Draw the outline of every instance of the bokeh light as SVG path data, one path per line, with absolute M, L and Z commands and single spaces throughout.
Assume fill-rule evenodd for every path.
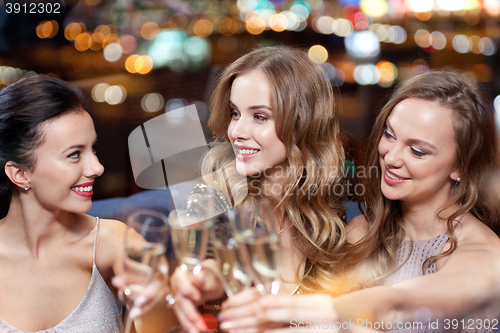
M 135 64 L 138 58 L 140 58 L 140 56 L 136 54 L 133 54 L 128 57 L 125 62 L 125 67 L 128 72 L 133 73 L 137 73 L 136 67 Z
M 109 43 L 104 49 L 104 50 L 103 54 L 105 59 L 109 62 L 113 62 L 118 61 L 121 57 L 123 53 L 121 45 L 117 43 Z
M 447 43 L 446 37 L 442 32 L 438 31 L 435 31 L 430 34 L 430 37 L 431 45 L 434 49 L 439 50 L 441 50 L 445 48 Z
M 348 36 L 353 33 L 354 28 L 353 28 L 352 24 L 349 20 L 345 19 L 337 19 L 333 22 L 332 27 L 333 32 L 338 36 L 343 37 L 344 37 Z
M 320 64 L 325 62 L 328 58 L 328 52 L 325 47 L 324 47 L 320 45 L 314 45 L 309 49 L 308 54 L 309 57 L 311 61 L 317 64 Z
M 148 56 L 144 55 L 137 58 L 134 65 L 136 72 L 140 74 L 146 74 L 150 72 L 152 70 L 153 66 L 153 60 Z
M 38 37 L 42 39 L 51 38 L 55 36 L 58 32 L 59 30 L 59 26 L 57 22 L 53 20 L 49 21 L 43 21 L 39 23 L 36 29 L 36 33 Z
M 76 37 L 75 42 L 75 48 L 79 51 L 83 52 L 89 49 L 93 41 L 92 36 L 89 32 L 84 32 Z
M 347 51 L 351 56 L 358 58 L 375 57 L 380 53 L 380 43 L 376 35 L 371 31 L 363 31 L 359 32 L 355 32 L 346 37 L 344 41 Z
M 378 71 L 375 65 L 371 64 L 364 64 L 356 66 L 356 67 L 354 71 L 354 77 L 357 83 L 361 85 L 373 85 L 378 83 L 379 82 Z
M 72 41 L 76 39 L 78 35 L 79 35 L 84 32 L 86 32 L 86 26 L 82 23 L 78 23 L 75 22 L 71 23 L 66 26 L 64 34 L 66 39 Z
M 478 47 L 482 54 L 486 56 L 490 56 L 495 54 L 497 50 L 497 47 L 495 43 L 491 38 L 487 37 L 482 37 L 478 43 Z
M 378 71 L 379 76 L 379 80 L 378 84 L 383 87 L 387 87 L 391 86 L 394 82 L 398 75 L 398 71 L 396 66 L 392 63 L 388 61 L 381 61 L 377 63 L 376 67 Z
M 361 0 L 359 4 L 361 10 L 372 17 L 381 17 L 387 14 L 388 10 L 389 9 L 387 0 Z
M 142 98 L 141 102 L 141 106 L 145 112 L 155 112 L 159 111 L 163 109 L 164 101 L 163 97 L 161 94 L 157 93 L 148 93 Z
M 126 90 L 123 86 L 119 85 L 113 85 L 111 86 L 110 86 L 106 89 L 104 97 L 106 102 L 111 105 L 115 105 L 120 104 L 126 99 L 127 94 Z
M 105 97 L 105 93 L 107 89 L 108 89 L 110 85 L 106 83 L 97 83 L 92 89 L 91 95 L 93 100 L 99 103 L 105 102 L 106 101 Z
M 147 22 L 142 26 L 141 31 L 141 35 L 144 39 L 151 40 L 155 38 L 158 34 L 160 31 L 160 29 L 157 23 L 153 22 Z
M 472 42 L 468 36 L 459 34 L 461 35 L 458 35 L 454 36 L 452 43 L 453 47 L 457 53 L 467 53 L 471 51 L 472 47 Z
M 136 50 L 137 46 L 137 40 L 134 36 L 128 35 L 124 35 L 120 37 L 120 44 L 122 48 L 122 52 L 125 54 L 131 54 Z
M 408 9 L 413 12 L 429 12 L 433 10 L 434 8 L 434 1 L 432 0 L 405 0 L 405 4 Z

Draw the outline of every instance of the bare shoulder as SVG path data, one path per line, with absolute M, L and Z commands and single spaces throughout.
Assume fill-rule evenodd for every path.
M 366 220 L 363 215 L 358 215 L 349 221 L 346 226 L 346 238 L 347 242 L 353 244 L 359 241 L 367 234 L 368 230 L 368 225 Z
M 500 251 L 500 239 L 491 229 L 470 213 L 463 217 L 463 219 L 455 226 L 455 235 L 456 233 L 459 248 L 465 246 L 480 249 L 485 249 L 493 251 Z
M 112 270 L 121 249 L 126 229 L 126 225 L 122 222 L 116 220 L 100 219 L 96 249 L 96 264 L 101 272 L 102 273 Z

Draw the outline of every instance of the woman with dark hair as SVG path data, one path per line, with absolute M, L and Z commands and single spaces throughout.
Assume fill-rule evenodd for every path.
M 84 108 L 84 98 L 80 90 L 58 79 L 42 75 L 29 76 L 0 90 L 0 189 L 1 205 L 0 238 L 0 331 L 10 333 L 35 332 L 119 332 L 123 331 L 122 316 L 122 303 L 116 299 L 116 291 L 110 283 L 120 264 L 120 252 L 126 226 L 118 221 L 98 219 L 84 214 L 90 209 L 94 182 L 104 171 L 95 153 L 96 135 L 92 119 Z M 145 326 L 148 321 L 139 319 L 136 325 L 141 332 L 155 332 Z
M 209 126 L 218 145 L 210 150 L 202 165 L 205 182 L 223 193 L 225 184 L 229 184 L 235 208 L 240 203 L 266 198 L 274 203 L 279 225 L 280 248 L 283 254 L 280 292 L 288 295 L 330 290 L 332 281 L 331 269 L 342 259 L 339 251 L 344 241 L 344 222 L 341 217 L 345 210 L 341 200 L 332 188 L 341 181 L 344 156 L 343 137 L 339 131 L 339 117 L 336 98 L 331 85 L 322 69 L 310 61 L 306 52 L 293 48 L 280 46 L 259 48 L 241 57 L 226 67 L 220 75 L 211 100 Z M 206 329 L 201 316 L 193 305 L 222 296 L 224 292 L 219 281 L 207 278 L 208 272 L 189 277 L 178 269 L 172 278 L 176 292 L 174 308 L 182 325 L 190 331 Z
M 415 332 L 451 330 L 466 331 L 491 331 L 499 328 L 500 301 L 500 252 L 498 202 L 493 202 L 487 197 L 485 183 L 497 167 L 498 155 L 494 123 L 474 81 L 464 75 L 448 71 L 428 71 L 414 76 L 400 84 L 376 119 L 369 146 L 368 165 L 379 167 L 379 177 L 366 180 L 365 213 L 348 223 L 347 230 L 348 241 L 354 244 L 346 248 L 342 267 L 336 266 L 336 275 L 345 290 L 354 292 L 335 298 L 328 295 L 312 295 L 290 299 L 286 297 L 261 297 L 255 290 L 240 294 L 226 303 L 226 310 L 221 313 L 222 327 L 231 331 L 246 330 L 250 331 L 278 323 L 292 331 L 296 322 L 331 320 L 330 328 L 354 328 L 349 323 L 382 330 L 403 330 Z

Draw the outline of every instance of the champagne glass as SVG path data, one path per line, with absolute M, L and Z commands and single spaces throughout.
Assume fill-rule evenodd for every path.
M 248 275 L 248 271 L 240 245 L 235 238 L 235 235 L 231 226 L 231 221 L 240 217 L 236 210 L 230 210 L 221 214 L 214 218 L 214 226 L 212 229 L 212 237 L 215 256 L 221 265 L 222 281 L 226 293 L 230 298 L 236 293 L 250 286 L 251 280 Z
M 123 273 L 126 280 L 126 285 L 124 292 L 127 297 L 127 304 L 129 308 L 137 296 L 142 293 L 153 280 L 157 274 L 165 274 L 168 272 L 158 272 L 157 269 L 160 263 L 168 263 L 164 255 L 167 246 L 169 226 L 167 217 L 163 214 L 152 210 L 141 209 L 130 214 L 127 219 L 127 230 L 125 234 L 124 245 Z M 129 333 L 132 325 L 132 321 L 128 315 L 125 332 Z
M 278 225 L 274 209 L 270 201 L 266 199 L 261 199 L 254 202 L 245 202 L 239 208 L 239 218 L 234 219 L 232 225 L 235 232 L 235 236 L 242 248 L 242 253 L 254 279 L 257 289 L 263 294 L 267 293 L 276 294 L 278 293 L 281 281 L 281 254 L 278 233 Z
M 182 270 L 192 272 L 196 275 L 201 269 L 201 261 L 205 258 L 209 237 L 209 232 L 212 226 L 212 220 L 202 220 L 198 217 L 190 215 L 186 210 L 174 210 L 169 216 L 173 245 L 178 264 Z

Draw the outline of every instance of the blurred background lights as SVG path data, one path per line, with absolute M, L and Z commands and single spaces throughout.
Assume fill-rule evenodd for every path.
M 157 36 L 160 31 L 160 29 L 157 23 L 153 22 L 147 22 L 142 26 L 141 31 L 141 35 L 144 39 L 148 40 L 152 40 L 153 39 Z
M 92 89 L 91 95 L 93 100 L 99 103 L 105 102 L 106 101 L 105 97 L 105 93 L 108 88 L 109 88 L 109 84 L 105 83 L 97 83 Z
M 333 32 L 332 23 L 333 25 L 334 19 L 331 17 L 327 16 L 323 16 L 316 19 L 315 24 L 315 28 L 319 33 L 326 34 L 332 34 Z
M 66 39 L 72 41 L 76 39 L 81 33 L 86 31 L 86 26 L 82 23 L 78 23 L 74 22 L 67 25 L 64 32 L 65 36 Z
M 486 56 L 490 56 L 496 53 L 497 49 L 497 47 L 495 43 L 491 38 L 487 37 L 482 37 L 478 43 L 478 47 L 482 54 Z
M 105 91 L 104 97 L 106 102 L 111 105 L 114 105 L 121 104 L 126 98 L 127 93 L 124 87 L 120 85 L 112 85 L 114 86 L 109 86 Z
M 351 18 L 351 22 L 352 22 L 354 28 L 358 30 L 363 30 L 367 29 L 370 25 L 371 24 L 371 20 L 367 15 L 362 12 L 358 11 L 358 12 L 352 14 Z
M 441 32 L 437 31 L 435 31 L 430 34 L 431 41 L 431 45 L 434 49 L 441 50 L 445 48 L 447 42 L 446 39 L 445 35 Z
M 141 101 L 141 105 L 144 111 L 149 112 L 155 112 L 159 111 L 163 108 L 164 102 L 164 100 L 161 94 L 157 93 L 148 93 L 143 97 Z
M 347 36 L 344 40 L 345 45 L 348 53 L 352 56 L 357 58 L 376 57 L 380 52 L 380 43 L 377 37 L 373 32 L 369 31 L 363 31 L 359 32 L 355 32 Z
M 457 35 L 453 38 L 452 43 L 453 47 L 457 53 L 467 53 L 471 51 L 472 47 L 472 42 L 468 36 L 464 35 Z
M 301 21 L 306 20 L 311 12 L 311 8 L 309 4 L 305 1 L 295 1 L 291 7 L 290 11 L 296 15 Z
M 364 65 L 359 65 L 355 68 L 354 73 L 354 78 L 357 83 L 361 85 L 371 85 L 376 84 L 379 82 L 378 71 L 375 65 L 371 64 L 362 64 Z
M 338 36 L 343 37 L 349 36 L 353 31 L 353 27 L 351 22 L 349 20 L 340 18 L 342 19 L 337 19 L 333 22 L 332 27 L 333 32 Z
M 58 32 L 59 30 L 59 26 L 57 22 L 53 20 L 49 21 L 43 21 L 39 23 L 36 29 L 36 33 L 38 37 L 42 39 L 51 38 L 55 36 Z
M 437 9 L 448 11 L 456 11 L 460 10 L 465 9 L 465 0 L 435 0 Z
M 391 26 L 388 30 L 388 35 L 387 40 L 392 43 L 397 44 L 401 44 L 405 42 L 407 38 L 407 34 L 405 29 L 403 27 L 399 26 Z
M 150 72 L 152 70 L 153 66 L 153 60 L 148 56 L 144 55 L 139 57 L 135 60 L 134 67 L 137 73 L 142 74 L 146 74 Z
M 416 12 L 429 12 L 433 10 L 434 8 L 434 0 L 405 0 L 405 4 L 407 8 L 411 11 Z
M 121 45 L 117 43 L 109 43 L 104 49 L 104 58 L 109 62 L 113 62 L 118 61 L 121 57 L 123 53 Z
M 137 46 L 137 42 L 136 38 L 130 35 L 124 35 L 120 37 L 120 44 L 122 48 L 122 52 L 125 54 L 131 54 L 136 50 Z
M 90 33 L 89 32 L 85 32 L 83 33 L 78 35 L 75 40 L 75 47 L 77 50 L 82 52 L 88 50 L 90 47 L 92 43 L 92 37 Z
M 309 57 L 311 61 L 317 64 L 320 64 L 325 62 L 328 58 L 328 52 L 325 47 L 324 47 L 320 45 L 314 45 L 309 49 L 308 54 Z
M 416 31 L 414 37 L 416 44 L 422 48 L 428 48 L 431 44 L 431 36 L 429 32 L 427 30 L 423 29 L 420 29 Z
M 175 99 L 170 99 L 166 104 L 165 106 L 166 116 L 169 121 L 173 123 L 179 123 L 183 121 L 185 115 L 184 108 L 184 107 L 188 105 L 186 100 L 179 98 L 173 98 Z
M 387 87 L 391 86 L 394 82 L 398 75 L 398 71 L 396 66 L 392 63 L 387 61 L 381 61 L 377 63 L 376 67 L 378 71 L 379 76 L 379 80 L 378 84 L 383 87 Z
M 387 14 L 389 8 L 387 0 L 361 0 L 359 4 L 361 10 L 367 14 L 368 15 L 374 17 L 381 17 Z
M 188 38 L 184 41 L 183 46 L 184 51 L 191 61 L 197 64 L 200 64 L 210 59 L 211 50 L 211 46 L 209 42 L 205 38 L 197 37 L 193 36 Z
M 483 7 L 487 14 L 491 16 L 496 16 L 500 15 L 500 1 L 496 0 L 483 0 Z

